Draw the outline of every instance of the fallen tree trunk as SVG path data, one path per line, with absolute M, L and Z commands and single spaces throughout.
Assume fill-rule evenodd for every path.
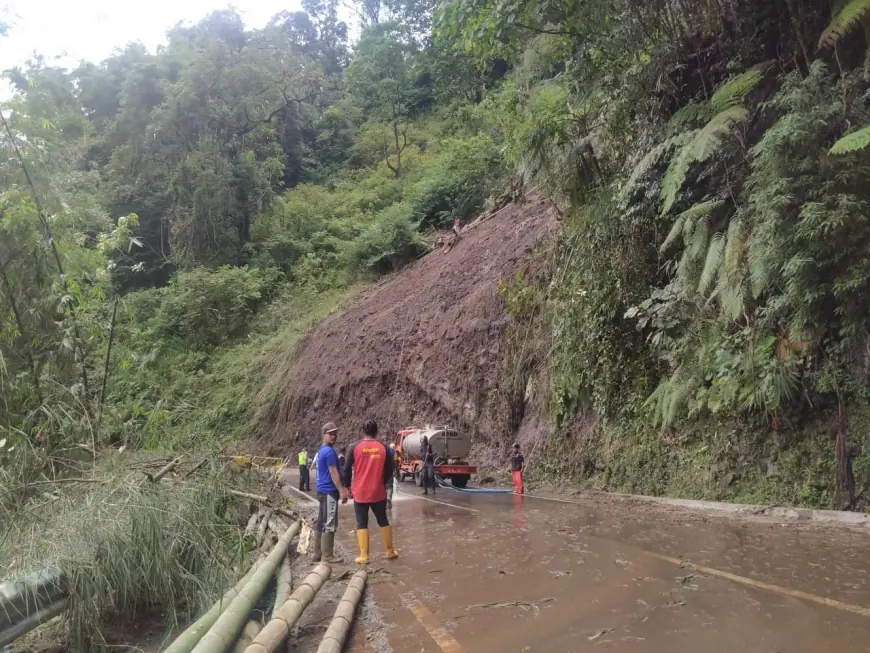
M 245 653 L 277 653 L 304 610 L 311 602 L 316 594 L 331 574 L 331 568 L 325 564 L 319 564 L 305 579 L 286 602 L 273 614 L 272 618 L 261 631 L 250 646 L 246 649 Z
M 329 626 L 316 653 L 340 653 L 349 634 L 357 607 L 363 595 L 367 580 L 368 572 L 364 569 L 355 573 L 335 611 L 333 619 Z
M 262 594 L 280 562 L 286 554 L 291 541 L 298 533 L 301 527 L 301 522 L 296 522 L 283 534 L 276 545 L 240 592 L 230 603 L 211 628 L 194 647 L 193 653 L 224 653 L 230 648 L 243 627 L 256 602 Z

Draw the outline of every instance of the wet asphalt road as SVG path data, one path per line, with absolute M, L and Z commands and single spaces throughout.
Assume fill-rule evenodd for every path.
M 831 651 L 870 651 L 870 541 L 865 534 L 836 529 L 809 529 L 763 521 L 742 522 L 631 504 L 585 505 L 506 495 L 473 495 L 440 489 L 433 502 L 419 497 L 419 489 L 405 482 L 391 512 L 400 559 L 387 563 L 375 530 L 372 540 L 372 569 L 377 570 L 370 583 L 377 614 L 358 623 L 347 650 L 402 653 L 575 652 L 579 651 L 793 653 Z M 353 513 L 349 503 L 340 510 L 339 539 L 345 553 L 356 552 Z

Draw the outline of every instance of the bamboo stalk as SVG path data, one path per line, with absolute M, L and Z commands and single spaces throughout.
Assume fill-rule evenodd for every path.
M 22 620 L 27 618 L 32 610 L 42 609 L 63 598 L 66 594 L 66 579 L 62 571 L 56 567 L 49 567 L 27 575 L 16 581 L 0 583 L 0 630 L 11 628 Z
M 244 537 L 247 538 L 251 536 L 255 533 L 260 517 L 262 513 L 258 509 L 258 511 L 252 514 L 248 521 L 244 531 Z
M 301 527 L 301 522 L 295 522 L 281 537 L 278 543 L 242 589 L 210 629 L 194 647 L 193 653 L 223 653 L 229 649 L 242 629 L 252 609 L 269 582 L 282 558 L 286 555 L 291 541 L 298 533 Z
M 276 595 L 273 607 L 272 614 L 276 614 L 280 608 L 290 597 L 292 589 L 292 570 L 290 558 L 288 554 L 281 562 L 276 579 Z
M 61 614 L 66 609 L 68 598 L 65 597 L 60 599 L 20 621 L 0 633 L 0 647 L 3 647 L 23 635 L 29 632 L 38 626 Z
M 364 593 L 368 572 L 364 569 L 355 573 L 335 611 L 333 619 L 329 626 L 316 653 L 341 653 L 343 647 L 352 626 L 357 607 Z
M 257 620 L 249 620 L 243 629 L 241 634 L 233 647 L 233 653 L 243 653 L 262 629 L 262 625 Z
M 267 497 L 261 495 L 257 495 L 253 494 L 232 489 L 230 489 L 228 494 L 241 498 L 265 504 L 270 503 Z
M 311 602 L 316 594 L 331 574 L 331 568 L 326 564 L 319 564 L 306 578 L 303 582 L 273 615 L 271 619 L 256 637 L 251 645 L 246 649 L 245 653 L 277 653 L 304 610 Z
M 260 547 L 263 541 L 266 531 L 269 526 L 269 522 L 272 517 L 272 509 L 267 509 L 263 518 L 257 530 L 255 540 L 255 547 L 258 548 Z
M 254 563 L 244 577 L 220 599 L 199 619 L 176 638 L 173 642 L 163 653 L 190 653 L 203 636 L 214 624 L 218 618 L 242 590 L 262 563 L 264 558 L 259 558 Z
M 182 457 L 178 457 L 171 461 L 157 472 L 153 475 L 147 472 L 145 472 L 146 477 L 152 482 L 158 482 L 181 463 Z

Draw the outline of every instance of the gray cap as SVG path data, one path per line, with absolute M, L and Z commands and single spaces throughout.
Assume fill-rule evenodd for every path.
M 338 428 L 334 422 L 328 422 L 322 426 L 322 435 L 330 432 L 337 432 Z

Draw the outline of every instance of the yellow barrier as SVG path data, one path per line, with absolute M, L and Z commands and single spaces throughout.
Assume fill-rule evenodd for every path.
M 238 455 L 234 456 L 221 456 L 231 460 L 240 467 L 245 468 L 253 467 L 271 470 L 268 475 L 267 482 L 278 482 L 282 480 L 283 472 L 287 465 L 286 460 L 276 457 L 245 455 Z

